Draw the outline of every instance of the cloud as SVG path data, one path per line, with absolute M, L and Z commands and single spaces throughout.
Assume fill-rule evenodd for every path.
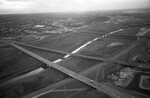
M 9 10 L 7 9 L 14 10 L 12 9 L 17 10 L 18 10 L 26 8 L 30 6 L 31 4 L 31 2 L 29 2 L 25 1 L 25 2 L 22 0 L 23 1 L 15 0 L 11 0 L 13 1 L 7 0 L 2 0 L 1 3 L 2 1 L 0 8 L 1 9 L 5 9 Z
M 15 2 L 17 1 L 18 2 L 26 2 L 27 1 L 27 2 L 31 0 L 6 0 L 4 1 L 12 2 L 16 1 Z
M 1 0 L 0 7 L 0 9 L 15 10 L 22 10 L 24 12 L 63 12 L 78 11 L 82 11 L 99 10 L 103 10 L 118 9 L 122 9 L 137 8 L 141 8 L 150 7 L 150 0 Z
M 33 4 L 34 10 L 38 10 L 50 12 L 56 11 L 57 12 L 62 12 L 66 11 L 64 12 L 75 11 L 81 11 L 98 10 L 103 10 L 116 9 L 120 9 L 137 8 L 142 8 L 150 6 L 149 1 L 150 0 L 33 0 L 34 2 Z
M 36 9 L 39 10 L 39 9 L 43 11 L 56 12 L 71 11 L 80 11 L 85 10 L 87 5 L 85 4 L 86 0 L 79 0 L 81 1 L 77 0 L 49 0 L 51 1 L 47 0 L 37 0 L 36 3 L 33 4 L 35 11 Z

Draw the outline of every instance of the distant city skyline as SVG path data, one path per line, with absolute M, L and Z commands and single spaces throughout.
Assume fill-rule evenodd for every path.
M 106 10 L 128 9 L 143 8 L 150 8 L 150 0 L 0 0 L 0 14 L 8 14 L 25 13 L 34 13 L 57 12 L 76 12 L 89 11 Z

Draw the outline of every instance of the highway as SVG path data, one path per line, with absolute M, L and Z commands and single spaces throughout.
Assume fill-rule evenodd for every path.
M 79 54 L 75 54 L 78 52 L 83 49 L 88 45 L 91 44 L 96 41 L 102 38 L 104 38 L 110 35 L 114 34 L 123 30 L 124 29 L 118 29 L 120 30 L 113 31 L 107 34 L 103 35 L 99 37 L 97 37 L 87 42 L 76 49 L 70 53 L 62 51 L 50 49 L 40 48 L 42 47 L 33 46 L 21 43 L 15 41 L 12 43 L 20 44 L 18 45 L 23 45 L 29 47 L 38 49 L 42 50 L 49 51 L 57 53 L 66 54 L 65 56 L 54 61 L 53 62 L 53 63 L 57 63 L 62 61 L 64 59 L 68 58 L 73 55 L 74 56 L 85 58 L 94 60 L 103 61 L 108 61 L 102 58 L 99 58 L 95 57 L 87 56 Z
M 136 42 L 134 43 L 129 47 L 123 51 L 111 58 L 109 62 L 100 64 L 83 72 L 79 74 L 64 68 L 45 59 L 25 49 L 13 43 L 10 43 L 11 45 L 20 50 L 35 58 L 56 69 L 76 79 L 82 82 L 87 84 L 92 87 L 98 89 L 96 90 L 101 91 L 113 97 L 114 98 L 118 97 L 119 98 L 135 98 L 132 96 L 127 94 L 116 90 L 108 87 L 106 85 L 102 85 L 102 84 L 88 78 L 82 75 L 86 75 L 90 73 L 95 70 L 96 70 L 95 68 L 102 66 L 104 66 L 113 61 L 117 59 L 121 56 L 127 53 L 138 45 L 139 43 Z M 62 81 L 58 84 L 60 85 L 55 85 L 55 84 L 53 85 L 42 89 L 34 92 L 30 94 L 23 97 L 24 98 L 29 98 L 27 97 L 31 96 L 29 97 L 38 96 L 37 94 L 43 95 L 42 94 L 42 93 L 45 94 L 48 89 L 46 88 L 53 89 L 54 89 L 60 86 L 73 81 L 74 79 L 67 79 Z M 96 38 L 90 41 L 89 41 L 72 52 L 70 53 L 75 54 L 76 53 L 88 45 L 99 39 L 107 36 L 118 32 L 124 30 L 122 29 L 112 32 L 108 33 L 110 34 L 104 35 L 101 37 Z M 66 58 L 67 58 L 71 56 L 70 54 L 68 56 L 68 54 L 63 57 Z M 62 60 L 57 60 L 59 61 L 55 63 L 58 63 Z
M 117 93 L 115 94 L 113 93 L 113 94 L 112 93 L 110 94 L 110 92 L 112 92 L 115 90 L 111 91 L 112 89 L 110 88 L 109 89 L 106 89 L 107 88 L 106 86 L 104 88 L 103 85 L 101 85 L 101 84 L 93 80 L 87 78 L 87 77 L 85 77 L 79 74 L 73 72 L 67 69 L 64 69 L 64 68 L 60 68 L 60 66 L 58 66 L 58 68 L 55 68 L 59 70 L 62 71 L 62 69 L 64 70 L 64 73 L 68 74 L 70 76 L 74 78 L 77 79 L 91 86 L 98 89 L 98 90 L 107 93 L 108 95 L 113 96 L 115 98 L 116 96 L 122 96 L 122 98 L 124 98 L 124 94 L 118 95 L 119 93 L 118 94 Z M 64 58 L 68 58 L 70 55 L 77 53 L 79 51 L 88 45 L 101 38 L 107 37 L 108 35 L 111 35 L 111 34 L 117 33 L 117 32 L 122 31 L 123 29 L 120 29 L 121 30 L 114 31 L 109 33 L 110 34 L 104 35 L 102 37 L 100 37 L 93 39 L 93 40 L 89 41 L 72 52 L 72 54 L 70 54 L 69 55 L 68 54 L 66 56 L 64 56 Z M 22 48 L 14 44 L 10 44 L 18 49 L 18 47 L 20 48 L 19 50 L 21 50 L 21 51 L 25 49 L 21 49 Z M 54 63 L 57 63 L 61 61 L 60 59 L 54 61 Z M 133 97 L 129 95 L 125 95 L 125 96 L 128 96 L 128 97 Z M 28 53 L 29 55 L 33 53 Z M 43 62 L 44 60 L 39 60 Z M 39 59 L 39 57 L 36 58 Z M 116 59 L 117 57 L 113 59 Z M 45 92 L 42 93 L 45 94 Z M 127 51 L 129 51 L 129 49 Z M 57 50 L 56 52 L 58 52 Z M 126 51 L 124 53 L 126 53 Z M 59 67 L 60 69 L 58 69 Z M 121 54 L 122 55 L 123 53 Z M 88 71 L 88 72 L 90 72 Z M 67 73 L 67 72 L 69 72 Z M 111 90 L 109 91 L 109 90 Z M 116 92 L 118 92 L 116 91 Z M 120 93 L 122 93 L 120 92 Z M 37 48 L 37 47 L 36 47 Z M 25 50 L 26 51 L 26 50 Z M 26 52 L 27 53 L 27 52 Z M 35 56 L 36 57 L 36 56 Z M 107 64 L 107 63 L 106 63 Z M 48 65 L 48 64 L 47 64 Z M 56 66 L 55 66 L 56 67 Z M 74 76 L 75 75 L 75 76 Z M 99 86 L 100 86 L 100 87 Z M 105 91 L 106 90 L 106 91 Z M 41 94 L 40 94 L 41 95 Z M 123 95 L 123 96 L 122 96 Z
M 97 89 L 98 91 L 103 92 L 109 95 L 114 98 L 118 97 L 123 98 L 133 98 L 133 96 L 127 94 L 116 90 L 114 89 L 112 89 L 104 85 L 103 85 L 100 83 L 94 80 L 92 80 L 82 75 L 72 71 L 63 67 L 58 65 L 59 64 L 55 64 L 48 60 L 44 58 L 39 56 L 34 53 L 19 46 L 13 43 L 10 43 L 10 45 L 11 45 L 17 49 L 33 57 L 42 62 L 46 64 L 50 67 L 52 67 L 58 70 L 59 71 L 60 71 L 70 76 L 70 77 L 74 77 L 73 78 L 78 80 L 92 87 Z M 30 98 L 28 97 L 30 96 L 26 97 L 26 98 Z
M 93 67 L 88 69 L 89 70 L 86 70 L 78 74 L 80 74 L 86 76 L 90 73 L 94 72 L 95 70 L 99 69 L 104 66 L 108 65 L 109 63 L 113 62 L 119 58 L 123 55 L 127 53 L 135 47 L 137 47 L 135 46 L 139 44 L 133 43 L 131 46 L 124 50 L 120 53 L 111 58 L 108 62 L 103 62 L 105 63 L 98 64 Z M 42 92 L 44 95 L 47 91 L 47 94 L 50 90 L 55 89 L 59 87 L 74 81 L 74 79 L 67 79 L 63 80 L 57 83 L 46 87 L 32 93 L 23 97 L 24 98 L 32 97 L 37 95 L 38 94 L 42 95 Z

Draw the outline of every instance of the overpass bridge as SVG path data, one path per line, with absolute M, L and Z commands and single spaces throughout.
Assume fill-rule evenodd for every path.
M 20 46 L 13 43 L 10 43 L 10 45 L 23 52 L 40 61 L 46 64 L 47 64 L 48 67 L 51 67 L 63 73 L 64 73 L 69 76 L 82 82 L 92 87 L 93 88 L 97 89 L 99 92 L 103 92 L 107 94 L 113 98 L 135 98 L 137 97 L 133 97 L 133 96 L 126 93 L 121 92 L 117 90 L 110 88 L 105 85 L 103 85 L 103 84 L 96 81 L 88 78 L 82 75 L 72 71 L 61 66 L 57 64 L 53 63 L 50 61 L 32 52 L 21 47 Z M 22 97 L 25 98 L 29 98 L 29 96 L 25 96 L 27 97 Z
M 28 94 L 22 97 L 25 98 L 32 98 L 30 97 L 36 98 L 42 95 L 43 94 L 45 94 L 49 91 L 47 90 L 52 90 L 58 87 L 71 82 L 75 80 L 77 80 L 83 83 L 84 84 L 86 84 L 100 92 L 103 92 L 110 96 L 114 98 L 139 98 L 136 96 L 132 96 L 132 94 L 127 93 L 120 91 L 116 89 L 114 89 L 108 86 L 103 84 L 104 83 L 100 83 L 95 80 L 91 79 L 86 76 L 87 75 L 92 72 L 93 72 L 97 69 L 101 69 L 107 65 L 107 64 L 112 62 L 112 61 L 116 60 L 123 55 L 127 53 L 132 49 L 136 47 L 138 44 L 136 42 L 128 48 L 119 53 L 110 59 L 109 60 L 105 60 L 100 58 L 97 58 L 89 56 L 74 54 L 73 54 L 66 52 L 51 49 L 47 49 L 35 46 L 28 45 L 15 42 L 11 42 L 10 45 L 21 51 L 38 60 L 39 61 L 43 62 L 45 64 L 49 67 L 56 69 L 56 70 L 65 74 L 73 78 L 71 79 L 66 79 L 58 83 L 60 83 L 59 85 L 55 85 L 49 86 L 45 88 L 43 88 L 39 90 L 32 93 Z M 89 59 L 101 61 L 103 61 L 103 63 L 95 66 L 86 71 L 79 73 L 77 73 L 61 66 L 58 64 L 52 62 L 30 51 L 24 48 L 22 48 L 26 46 L 27 47 L 43 50 L 48 51 L 49 51 L 62 54 L 75 56 L 84 58 Z M 75 89 L 80 91 L 82 89 Z M 66 57 L 62 58 L 65 59 L 65 58 Z M 49 89 L 47 89 L 47 88 L 51 88 Z

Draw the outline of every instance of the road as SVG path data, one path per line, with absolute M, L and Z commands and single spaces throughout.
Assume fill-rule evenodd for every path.
M 74 77 L 73 78 L 78 80 L 92 87 L 97 89 L 98 91 L 103 92 L 109 95 L 114 98 L 118 97 L 123 98 L 133 98 L 132 96 L 122 92 L 118 91 L 114 89 L 112 89 L 94 80 L 92 80 L 82 75 L 72 71 L 61 66 L 57 64 L 55 64 L 48 60 L 42 57 L 41 57 L 38 55 L 34 53 L 19 46 L 13 43 L 10 43 L 10 45 L 23 52 L 33 57 L 42 62 L 46 64 L 50 67 L 52 67 L 58 70 L 59 71 L 60 71 L 70 76 L 70 77 Z M 22 97 L 25 98 L 29 98 L 29 96 L 28 96 L 26 97 Z M 34 97 L 32 96 L 30 96 L 30 97 Z
M 110 63 L 113 62 L 119 58 L 121 58 L 119 57 L 127 53 L 132 49 L 135 47 L 137 47 L 135 46 L 139 44 L 133 43 L 132 45 L 120 53 L 111 58 L 111 60 L 110 61 L 95 65 L 94 67 L 90 68 L 89 69 L 82 72 L 79 74 L 86 76 L 90 73 L 94 72 L 95 70 L 99 69 L 104 66 L 105 66 Z M 46 87 L 32 93 L 23 97 L 24 98 L 32 97 L 38 95 L 36 94 L 41 94 L 42 96 L 42 92 L 44 95 L 47 91 L 47 94 L 50 90 L 55 89 L 69 83 L 74 81 L 74 79 L 66 79 L 64 80 L 63 80 L 57 83 Z M 110 87 L 109 89 L 111 89 Z
M 112 89 L 105 87 L 107 86 L 103 87 L 101 87 L 103 86 L 99 83 L 95 81 L 81 75 L 77 73 L 75 73 L 69 70 L 68 69 L 61 68 L 60 67 L 59 65 L 57 69 L 56 67 L 57 70 L 59 67 L 61 72 L 62 70 L 63 69 L 64 71 L 64 73 L 68 74 L 68 75 L 73 77 L 74 78 L 79 80 L 93 87 L 99 89 L 97 90 L 102 91 L 106 93 L 111 96 L 115 97 L 118 96 L 122 96 L 120 95 L 109 93 L 114 91 L 115 90 L 111 91 L 110 90 Z M 101 38 L 107 37 L 107 36 L 118 32 L 123 30 L 124 29 L 119 29 L 121 30 L 114 31 L 102 36 L 103 37 L 99 37 L 94 39 L 90 41 L 89 41 L 75 50 L 70 53 L 72 54 L 68 54 L 63 57 L 66 58 L 67 58 L 71 55 L 76 53 L 88 45 Z M 61 59 L 57 59 L 59 60 L 56 60 L 52 63 L 57 63 L 61 61 Z M 122 55 L 124 53 L 126 53 L 126 51 L 131 50 L 129 49 L 125 51 L 121 54 Z M 15 44 L 11 44 L 12 46 L 17 47 L 19 46 L 15 46 Z M 42 62 L 45 60 L 41 60 Z M 130 96 L 126 95 L 127 96 L 129 97 L 129 96 L 132 97 L 129 95 Z M 39 57 L 36 58 L 39 59 Z M 91 72 L 89 71 L 88 71 L 89 73 Z M 45 92 L 42 93 L 45 94 Z M 114 58 L 115 59 L 118 57 Z M 65 73 L 68 72 L 70 73 Z M 100 89 L 99 87 L 100 84 Z M 30 52 L 29 54 L 31 54 Z M 124 95 L 123 93 L 122 95 Z M 123 98 L 123 96 L 121 97 Z
M 132 98 L 132 96 L 122 92 L 118 91 L 114 89 L 112 89 L 106 86 L 107 85 L 102 85 L 102 84 L 88 78 L 82 75 L 86 74 L 84 75 L 86 75 L 92 71 L 96 70 L 94 69 L 101 66 L 105 66 L 106 65 L 114 60 L 118 59 L 121 56 L 125 54 L 138 45 L 138 43 L 133 43 L 131 46 L 120 53 L 116 55 L 112 58 L 111 58 L 109 62 L 101 64 L 98 65 L 85 71 L 80 74 L 73 72 L 58 65 L 57 68 L 56 68 L 57 63 L 56 65 L 54 63 L 55 66 L 55 67 L 53 66 L 55 68 L 58 70 L 63 72 L 74 78 L 91 86 L 99 90 L 100 91 L 101 91 L 108 94 L 109 95 L 115 98 L 117 97 L 126 98 L 130 98 L 130 97 Z M 115 33 L 119 31 L 122 31 L 122 29 L 118 30 L 113 32 L 111 32 L 106 35 L 101 36 L 103 37 L 96 38 L 90 41 L 89 41 L 72 52 L 72 54 L 75 54 L 76 53 L 88 45 L 95 41 L 99 39 Z M 44 95 L 46 90 L 45 88 L 43 89 L 42 89 L 39 91 L 34 92 L 26 96 L 23 97 L 27 97 L 26 98 L 30 96 L 31 97 L 32 95 L 32 97 L 38 94 L 42 94 L 42 91 Z M 58 87 L 59 86 L 61 86 L 61 84 L 65 84 L 70 82 L 74 80 L 70 79 L 71 80 L 63 80 L 63 81 L 58 84 L 60 85 L 54 86 L 55 84 L 51 86 L 47 87 L 53 89 L 54 89 Z M 70 55 L 69 56 L 67 55 L 65 56 L 64 57 L 64 58 L 68 58 Z M 46 63 L 44 59 L 40 60 L 43 62 L 44 61 Z M 15 44 L 11 44 L 11 45 L 15 47 Z M 37 56 L 37 60 L 38 59 L 41 58 Z M 49 65 L 53 64 L 53 63 L 48 64 L 50 63 L 47 64 Z M 60 62 L 61 60 L 57 62 L 56 63 Z M 111 93 L 112 92 L 114 93 Z

